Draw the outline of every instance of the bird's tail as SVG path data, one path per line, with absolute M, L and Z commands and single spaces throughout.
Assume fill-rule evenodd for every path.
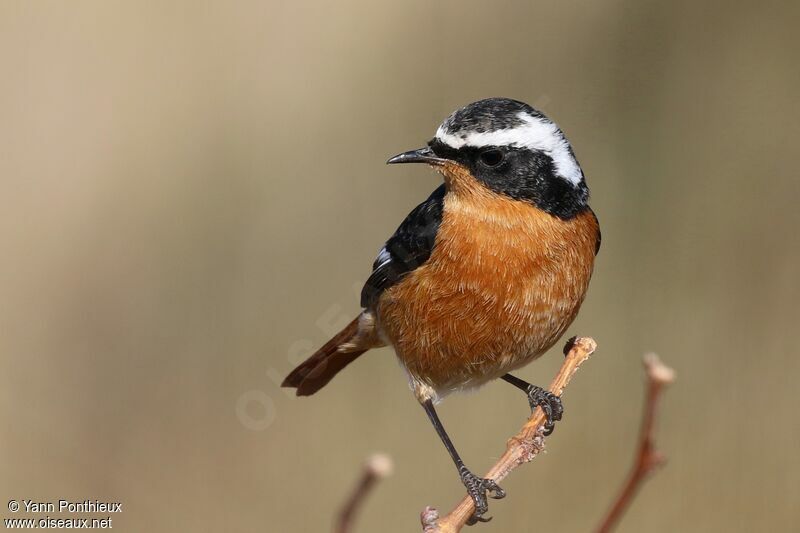
M 304 362 L 297 367 L 286 377 L 281 386 L 295 388 L 297 396 L 307 396 L 315 393 L 324 386 L 339 372 L 369 349 L 357 349 L 351 344 L 358 334 L 359 324 L 359 318 L 356 318 Z

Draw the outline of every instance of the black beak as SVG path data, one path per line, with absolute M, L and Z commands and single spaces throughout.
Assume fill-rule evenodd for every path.
M 391 158 L 387 162 L 387 164 L 414 163 L 427 163 L 433 165 L 440 165 L 446 162 L 448 160 L 437 157 L 430 147 L 425 147 L 418 149 L 402 153 Z

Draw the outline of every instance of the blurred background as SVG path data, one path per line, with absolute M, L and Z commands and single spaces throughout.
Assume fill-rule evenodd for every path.
M 670 463 L 646 484 L 619 531 L 791 531 L 800 519 L 800 424 L 797 413 L 800 354 L 797 347 L 800 252 L 797 158 L 800 78 L 797 2 L 596 1 L 214 2 L 5 2 L 0 3 L 0 494 L 3 519 L 7 500 L 95 499 L 124 502 L 112 525 L 122 531 L 326 531 L 366 457 L 375 450 L 392 454 L 397 471 L 373 493 L 357 525 L 363 532 L 417 532 L 419 511 L 428 503 L 447 510 L 464 494 L 454 469 L 388 348 L 363 357 L 314 398 L 296 399 L 277 386 L 288 371 L 359 311 L 357 295 L 377 251 L 407 213 L 440 183 L 436 174 L 422 167 L 385 167 L 387 157 L 424 144 L 451 110 L 481 97 L 506 96 L 527 101 L 553 117 L 567 133 L 585 170 L 604 241 L 587 301 L 569 333 L 594 336 L 600 348 L 565 393 L 566 416 L 548 443 L 548 452 L 504 481 L 509 497 L 490 506 L 495 520 L 478 531 L 588 532 L 600 519 L 631 465 L 643 399 L 642 353 L 653 350 L 678 371 L 678 380 L 665 396 L 658 440 Z M 490 384 L 474 395 L 451 397 L 439 411 L 467 463 L 479 473 L 488 469 L 529 413 L 522 396 L 504 384 Z M 545 385 L 560 364 L 560 346 L 519 376 Z

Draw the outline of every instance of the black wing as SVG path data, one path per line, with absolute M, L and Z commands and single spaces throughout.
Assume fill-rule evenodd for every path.
M 361 297 L 361 305 L 365 308 L 373 309 L 382 292 L 398 282 L 406 275 L 426 262 L 431 254 L 442 217 L 445 188 L 444 184 L 433 192 L 429 198 L 412 210 L 381 250 L 373 265 L 373 271 L 362 290 Z

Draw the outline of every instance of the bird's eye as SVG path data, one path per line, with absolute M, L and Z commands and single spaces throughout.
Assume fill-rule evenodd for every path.
M 479 156 L 480 161 L 485 165 L 489 167 L 494 167 L 498 166 L 502 162 L 504 158 L 504 154 L 500 150 L 494 149 L 489 149 L 491 150 L 486 150 L 480 153 Z

